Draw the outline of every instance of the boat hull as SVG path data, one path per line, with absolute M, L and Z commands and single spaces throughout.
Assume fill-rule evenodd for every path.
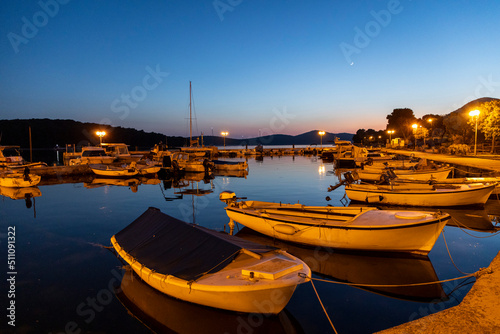
M 415 220 L 404 218 L 393 220 L 398 211 L 380 210 L 371 210 L 363 212 L 351 220 L 347 220 L 334 225 L 320 218 L 313 220 L 302 219 L 255 212 L 240 208 L 228 206 L 226 212 L 229 218 L 242 224 L 260 233 L 279 239 L 303 244 L 336 248 L 350 250 L 357 250 L 391 252 L 405 252 L 419 254 L 426 254 L 430 251 L 450 216 L 446 214 L 441 216 L 430 218 L 431 213 L 422 213 L 427 219 Z M 365 225 L 358 225 L 357 222 L 380 221 L 394 220 L 394 224 L 385 226 Z
M 350 200 L 362 202 L 392 205 L 414 206 L 437 207 L 444 207 L 474 205 L 484 205 L 495 188 L 495 185 L 483 185 L 465 184 L 461 185 L 460 189 L 438 189 L 434 190 L 416 189 L 410 189 L 390 190 L 390 186 L 381 187 L 373 185 L 362 185 L 352 184 L 345 187 L 346 194 Z
M 186 301 L 206 306 L 233 311 L 249 313 L 277 314 L 282 311 L 295 291 L 296 285 L 307 281 L 309 279 L 298 276 L 297 271 L 293 271 L 275 280 L 245 278 L 242 274 L 242 268 L 249 268 L 259 263 L 257 259 L 250 260 L 244 267 L 238 267 L 206 275 L 195 281 L 187 281 L 170 275 L 166 275 L 150 270 L 122 249 L 113 235 L 111 241 L 113 246 L 118 253 L 131 267 L 133 271 L 149 285 L 157 290 L 173 297 Z M 311 271 L 303 262 L 295 258 L 303 264 L 300 270 L 306 277 L 310 277 Z M 290 260 L 291 255 L 280 255 L 281 260 Z M 264 254 L 263 261 L 267 255 L 271 261 L 272 256 Z

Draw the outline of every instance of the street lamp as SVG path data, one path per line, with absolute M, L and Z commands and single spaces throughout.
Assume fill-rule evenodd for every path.
M 100 146 L 102 146 L 102 136 L 103 138 L 106 134 L 106 132 L 104 131 L 96 131 L 96 135 L 100 138 Z
M 228 132 L 226 131 L 222 131 L 224 132 L 221 132 L 222 137 L 223 135 L 224 141 L 224 149 L 226 145 L 225 144 L 225 138 L 228 134 Z
M 318 134 L 320 135 L 321 141 L 321 149 L 322 147 L 322 138 L 324 134 L 325 136 L 325 131 L 319 131 Z
M 474 155 L 476 155 L 477 141 L 477 131 L 478 121 L 478 117 L 480 113 L 480 111 L 478 110 L 473 110 L 469 112 L 469 116 L 474 117 L 475 117 L 475 140 L 474 151 Z
M 388 130 L 387 132 L 390 136 L 390 140 L 389 145 L 392 145 L 392 134 L 396 133 L 395 132 L 395 130 Z
M 414 150 L 416 150 L 417 144 L 417 139 L 416 135 L 418 127 L 418 126 L 416 123 L 412 125 L 413 131 L 414 131 L 415 143 Z

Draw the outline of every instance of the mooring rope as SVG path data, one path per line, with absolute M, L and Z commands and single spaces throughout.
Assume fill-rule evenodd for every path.
M 311 284 L 317 297 L 320 304 L 331 326 L 335 333 L 338 334 L 338 333 L 335 328 L 327 312 L 325 307 L 324 306 L 318 293 L 314 285 L 312 277 L 311 278 Z
M 456 269 L 462 273 L 467 275 L 470 274 L 463 271 L 458 268 L 453 259 L 449 250 L 446 239 L 444 233 L 444 228 L 441 233 L 443 237 L 444 242 L 449 256 L 451 260 L 453 265 L 454 265 Z
M 460 222 L 460 221 L 453 217 L 452 216 L 452 220 L 456 222 L 457 224 L 462 226 L 456 226 L 459 228 L 465 233 L 470 236 L 472 237 L 481 239 L 493 237 L 500 233 L 500 230 L 490 235 L 486 236 L 476 236 L 468 232 L 465 230 L 469 228 L 464 224 Z

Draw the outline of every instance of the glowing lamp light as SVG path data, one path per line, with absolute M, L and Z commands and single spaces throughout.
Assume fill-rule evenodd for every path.
M 324 134 L 325 136 L 325 131 L 319 131 L 318 134 L 320 135 L 321 141 L 321 149 L 322 147 L 322 138 Z
M 106 134 L 106 132 L 104 131 L 96 131 L 96 135 L 99 137 L 100 141 L 100 145 L 102 145 L 102 139 Z
M 474 117 L 475 117 L 475 140 L 474 151 L 474 155 L 476 155 L 477 143 L 477 133 L 478 121 L 478 117 L 480 113 L 480 111 L 478 110 L 473 110 L 469 112 L 469 116 Z
M 221 132 L 222 137 L 223 135 L 224 141 L 224 148 L 226 146 L 225 143 L 225 139 L 226 137 L 229 133 L 226 131 L 222 131 L 224 132 Z

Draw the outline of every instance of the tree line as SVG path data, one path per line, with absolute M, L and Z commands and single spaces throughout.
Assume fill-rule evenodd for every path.
M 369 146 L 385 145 L 390 139 L 402 138 L 407 146 L 422 145 L 434 146 L 458 144 L 474 144 L 476 132 L 476 121 L 477 123 L 477 137 L 478 143 L 491 140 L 491 150 L 494 151 L 496 139 L 500 136 L 500 100 L 492 98 L 481 98 L 470 102 L 458 109 L 446 115 L 427 114 L 418 119 L 411 108 L 398 108 L 393 110 L 391 114 L 386 116 L 387 122 L 386 129 L 382 130 L 366 129 L 358 129 L 353 138 L 353 143 Z M 479 110 L 479 116 L 473 116 L 469 114 L 473 110 Z

